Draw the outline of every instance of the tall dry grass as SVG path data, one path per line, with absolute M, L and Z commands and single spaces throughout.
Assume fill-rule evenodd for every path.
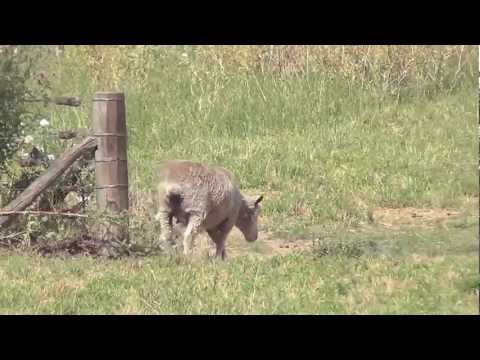
M 195 76 L 210 76 L 214 74 L 232 75 L 241 72 L 262 75 L 274 75 L 284 77 L 310 75 L 320 73 L 335 77 L 340 76 L 363 88 L 378 87 L 389 94 L 398 95 L 403 91 L 421 87 L 427 95 L 441 88 L 452 90 L 458 87 L 461 82 L 476 78 L 477 46 L 404 46 L 400 45 L 386 46 L 298 46 L 294 45 L 280 46 L 235 45 L 231 46 L 139 46 L 132 45 L 112 46 L 93 46 L 70 46 L 65 50 L 66 63 L 85 67 L 86 71 L 83 75 L 89 77 L 96 88 L 123 88 L 126 79 L 135 79 L 135 83 L 139 86 L 146 83 L 149 74 L 156 66 L 164 67 L 167 72 L 170 62 L 187 63 L 189 71 Z

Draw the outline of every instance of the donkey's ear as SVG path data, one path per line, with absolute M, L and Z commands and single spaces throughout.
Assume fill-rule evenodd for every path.
M 263 195 L 259 196 L 255 201 L 254 204 L 257 205 L 262 201 L 264 196 Z

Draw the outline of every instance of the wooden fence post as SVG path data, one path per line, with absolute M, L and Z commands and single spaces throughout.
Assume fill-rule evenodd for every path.
M 96 196 L 98 209 L 102 211 L 109 211 L 119 214 L 126 212 L 129 208 L 128 193 L 127 139 L 125 100 L 124 94 L 116 92 L 97 92 L 93 99 L 93 112 L 92 116 L 93 126 L 93 136 L 97 138 L 97 149 L 95 155 Z M 110 224 L 103 226 L 99 236 L 103 238 L 112 236 L 123 241 L 128 241 L 128 219 L 126 215 L 121 224 Z

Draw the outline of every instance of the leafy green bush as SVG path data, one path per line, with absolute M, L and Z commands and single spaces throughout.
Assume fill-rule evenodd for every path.
M 6 163 L 18 149 L 22 141 L 22 135 L 27 129 L 32 119 L 36 114 L 29 104 L 32 104 L 31 100 L 47 98 L 48 85 L 47 80 L 40 77 L 35 77 L 34 68 L 39 58 L 39 53 L 34 47 L 22 46 L 4 46 L 0 48 L 0 170 L 5 170 Z

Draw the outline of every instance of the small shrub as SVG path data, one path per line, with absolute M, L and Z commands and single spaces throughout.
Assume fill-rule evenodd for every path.
M 39 53 L 35 52 L 33 48 L 25 46 L 8 46 L 0 48 L 0 164 L 0 170 L 5 171 L 5 167 L 6 163 L 18 149 L 23 140 L 22 136 L 28 127 L 31 120 L 36 116 L 36 112 L 29 106 L 29 101 L 33 99 L 46 99 L 49 88 L 47 80 L 40 77 L 35 77 L 34 69 L 37 62 Z
M 314 257 L 321 258 L 319 257 L 329 256 L 353 258 L 358 258 L 363 255 L 377 251 L 377 243 L 371 240 L 357 239 L 341 239 L 337 240 L 327 239 L 317 239 L 314 243 L 313 253 Z

